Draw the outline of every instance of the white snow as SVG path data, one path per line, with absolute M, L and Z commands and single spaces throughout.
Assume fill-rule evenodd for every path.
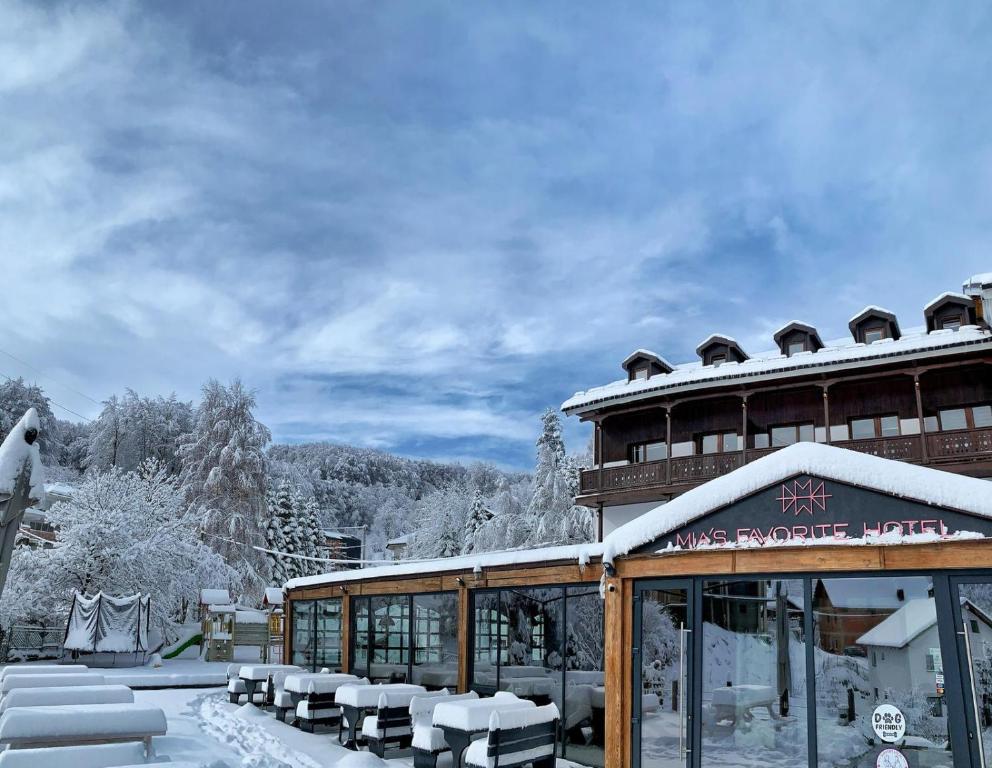
M 41 674 L 37 675 L 27 674 L 7 675 L 0 684 L 0 693 L 5 695 L 12 690 L 24 688 L 65 687 L 104 685 L 106 680 L 103 675 L 92 672 L 83 672 L 79 673 L 55 674 Z
M 717 367 L 703 365 L 699 362 L 677 365 L 671 374 L 656 374 L 649 379 L 621 380 L 576 393 L 562 404 L 561 408 L 568 413 L 582 412 L 605 402 L 626 402 L 689 389 L 695 390 L 711 385 L 725 385 L 729 379 L 742 382 L 770 378 L 780 381 L 788 376 L 809 375 L 811 369 L 830 371 L 872 365 L 882 359 L 898 356 L 902 360 L 918 360 L 933 356 L 963 353 L 992 348 L 992 331 L 974 326 L 964 326 L 956 332 L 935 331 L 928 333 L 925 328 L 908 329 L 897 340 L 869 345 L 855 343 L 849 338 L 831 341 L 814 353 L 791 358 L 782 355 L 779 349 L 754 355 L 742 363 L 733 365 L 726 363 Z
M 320 694 L 333 693 L 340 687 L 347 684 L 368 684 L 367 680 L 363 681 L 354 675 L 334 673 L 296 673 L 285 676 L 284 690 L 300 693 L 315 693 Z
M 239 624 L 264 624 L 268 623 L 268 617 L 264 612 L 253 610 L 237 610 L 235 613 L 235 621 Z
M 950 298 L 962 300 L 970 304 L 974 300 L 961 292 L 945 291 L 933 299 L 924 306 L 924 312 L 928 311 L 946 299 Z
M 200 589 L 200 605 L 227 605 L 233 603 L 229 591 L 225 589 Z
M 640 357 L 657 360 L 663 365 L 674 370 L 674 366 L 669 363 L 664 357 L 652 351 L 641 348 L 637 348 L 622 361 L 622 367 L 626 368 L 631 362 Z
M 0 720 L 0 741 L 67 740 L 74 737 L 87 738 L 121 738 L 129 736 L 160 735 L 167 733 L 166 717 L 160 708 L 141 704 L 89 704 L 65 706 L 45 706 L 9 709 Z
M 29 469 L 28 498 L 36 502 L 44 500 L 44 474 L 40 456 L 38 439 L 30 446 L 24 439 L 25 432 L 30 428 L 40 432 L 40 421 L 35 408 L 29 408 L 0 444 L 0 496 L 13 494 L 17 478 L 27 463 Z
M 294 665 L 268 664 L 257 664 L 255 665 L 242 665 L 238 671 L 238 676 L 244 680 L 266 680 L 269 674 L 279 671 L 283 671 L 293 673 L 297 673 L 305 671 L 301 667 Z
M 267 603 L 272 606 L 283 605 L 284 601 L 284 594 L 281 588 L 275 587 L 267 587 L 264 592 L 264 596 Z
M 138 741 L 133 743 L 84 745 L 49 748 L 6 750 L 0 754 L 0 768 L 106 768 L 110 766 L 125 766 L 131 764 L 137 765 L 143 763 L 145 758 L 144 745 Z
M 402 683 L 369 685 L 349 684 L 341 686 L 336 690 L 335 699 L 336 704 L 353 706 L 362 708 L 378 706 L 382 694 L 387 694 L 390 707 L 407 706 L 414 696 L 426 694 L 426 689 L 422 686 Z
M 501 712 L 537 707 L 533 701 L 521 699 L 510 695 L 472 700 L 449 701 L 438 703 L 434 710 L 433 721 L 434 726 L 445 726 L 470 732 L 487 730 L 493 712 Z
M 58 705 L 87 704 L 110 704 L 133 703 L 134 699 L 132 691 L 126 685 L 96 685 L 86 686 L 27 688 L 14 689 L 8 692 L 0 703 L 0 714 L 12 708 Z
M 224 662 L 206 662 L 198 658 L 191 659 L 164 659 L 161 667 L 146 666 L 142 667 L 101 669 L 101 671 L 107 682 L 126 685 L 134 689 L 155 687 L 204 686 L 224 686 L 227 680 L 226 669 L 228 665 Z
M 992 519 L 992 498 L 987 481 L 864 454 L 828 445 L 813 443 L 798 443 L 784 448 L 697 487 L 618 528 L 607 536 L 602 544 L 604 561 L 610 562 L 703 516 L 787 478 L 801 474 L 838 481 L 935 506 L 956 510 Z M 884 534 L 874 538 L 875 543 L 902 543 L 908 538 L 894 532 L 895 536 Z M 940 534 L 913 534 L 915 540 L 941 539 Z M 846 545 L 854 540 L 844 539 Z
M 287 590 L 296 588 L 376 578 L 391 578 L 428 572 L 432 573 L 459 570 L 480 572 L 484 568 L 515 565 L 569 561 L 589 563 L 590 558 L 601 556 L 602 548 L 601 544 L 579 544 L 542 548 L 489 552 L 428 560 L 401 561 L 396 564 L 327 573 L 314 576 L 292 579 L 284 585 Z
M 31 675 L 54 674 L 81 673 L 88 671 L 88 666 L 80 664 L 11 664 L 4 667 L 0 673 L 0 681 L 11 675 L 31 674 Z
M 936 623 L 937 618 L 934 598 L 918 598 L 909 601 L 901 608 L 859 638 L 856 644 L 866 646 L 881 646 L 895 648 L 902 648 Z

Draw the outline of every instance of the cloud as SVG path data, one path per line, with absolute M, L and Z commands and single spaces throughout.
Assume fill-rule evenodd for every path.
M 494 458 L 519 467 L 531 464 L 538 412 L 580 389 L 618 377 L 618 361 L 639 345 L 683 361 L 709 332 L 731 333 L 755 349 L 769 346 L 768 330 L 799 314 L 818 325 L 825 338 L 843 335 L 848 315 L 866 302 L 890 304 L 910 326 L 928 298 L 989 265 L 987 194 L 992 177 L 992 110 L 984 96 L 992 57 L 988 8 L 922 6 L 907 16 L 902 5 L 758 6 L 753 5 L 640 7 L 511 4 L 497 7 L 297 3 L 291 15 L 256 2 L 222 6 L 11 2 L 0 8 L 0 260 L 4 268 L 6 349 L 50 374 L 52 397 L 85 414 L 96 408 L 55 381 L 100 398 L 126 387 L 193 398 L 205 377 L 241 375 L 259 390 L 260 408 L 279 439 L 332 438 L 433 455 Z M 587 428 L 570 423 L 566 432 L 574 448 L 584 448 Z M 7 362 L 0 374 L 28 373 Z

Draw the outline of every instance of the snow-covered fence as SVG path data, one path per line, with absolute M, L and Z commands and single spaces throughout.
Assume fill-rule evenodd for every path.
M 62 642 L 64 635 L 64 625 L 50 625 L 46 626 L 30 625 L 12 625 L 3 635 L 0 645 L 0 658 L 3 662 L 47 658 L 57 658 L 61 653 Z

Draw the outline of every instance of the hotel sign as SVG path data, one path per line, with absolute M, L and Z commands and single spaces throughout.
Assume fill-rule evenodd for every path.
M 946 537 L 961 532 L 971 532 L 992 537 L 992 521 L 955 510 L 945 509 L 844 483 L 803 475 L 781 482 L 702 517 L 646 546 L 640 551 L 656 551 L 670 546 L 685 549 L 716 547 L 751 547 L 758 546 L 888 542 L 911 540 L 905 537 Z

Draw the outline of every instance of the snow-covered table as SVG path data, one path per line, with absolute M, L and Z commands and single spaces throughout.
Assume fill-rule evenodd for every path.
M 500 681 L 500 690 L 511 693 L 520 698 L 540 698 L 553 699 L 560 685 L 560 679 L 543 676 L 541 677 L 517 677 Z
M 306 694 L 313 693 L 318 694 L 335 693 L 342 685 L 358 683 L 360 678 L 354 675 L 339 673 L 293 673 L 286 676 L 284 690 L 297 694 Z
M 293 672 L 301 672 L 305 671 L 301 667 L 294 665 L 264 664 L 257 665 L 242 665 L 238 671 L 238 678 L 244 681 L 248 702 L 253 702 L 255 689 L 262 683 L 268 680 L 270 675 L 274 672 L 280 671 Z
M 0 693 L 5 695 L 14 689 L 31 688 L 105 685 L 105 679 L 102 675 L 90 672 L 82 672 L 80 673 L 31 675 L 27 674 L 10 675 L 4 678 L 0 686 Z
M 0 681 L 11 675 L 18 675 L 31 674 L 29 675 L 84 673 L 88 671 L 88 666 L 80 664 L 54 664 L 50 665 L 36 664 L 12 664 L 5 667 L 0 672 Z
M 339 686 L 335 694 L 335 703 L 341 707 L 343 717 L 341 723 L 342 727 L 347 720 L 348 737 L 344 744 L 349 748 L 355 748 L 356 733 L 364 716 L 377 709 L 380 695 L 384 693 L 388 695 L 391 706 L 409 705 L 410 701 L 419 694 L 427 693 L 425 686 L 402 683 L 367 685 L 357 685 L 352 683 Z M 339 729 L 339 742 L 343 733 Z
M 133 703 L 134 699 L 131 689 L 123 685 L 97 685 L 93 686 L 46 687 L 38 688 L 22 688 L 11 690 L 0 703 L 0 715 L 9 709 L 21 707 L 28 707 L 85 704 L 112 704 Z
M 66 706 L 45 706 L 9 709 L 0 720 L 0 744 L 13 748 L 88 744 L 127 741 L 144 741 L 146 753 L 150 756 L 152 736 L 165 735 L 167 728 L 165 715 L 159 707 L 136 704 L 90 704 Z
M 493 712 L 502 712 L 536 707 L 535 703 L 504 692 L 493 697 L 445 702 L 438 703 L 433 712 L 433 725 L 442 730 L 446 742 L 452 750 L 452 765 L 457 768 L 462 765 L 463 754 L 473 739 L 488 731 L 490 716 Z
M 312 729 L 319 722 L 334 724 L 339 711 L 334 700 L 336 691 L 343 685 L 367 685 L 368 681 L 349 674 L 339 673 L 297 673 L 286 676 L 283 688 L 288 695 L 295 715 L 294 724 L 301 728 L 305 725 Z
M 741 720 L 750 720 L 754 718 L 750 711 L 755 708 L 766 708 L 771 719 L 777 719 L 773 709 L 776 699 L 774 688 L 766 685 L 742 684 L 738 685 L 715 688 L 712 694 L 712 703 L 718 720 L 732 720 L 735 724 Z

